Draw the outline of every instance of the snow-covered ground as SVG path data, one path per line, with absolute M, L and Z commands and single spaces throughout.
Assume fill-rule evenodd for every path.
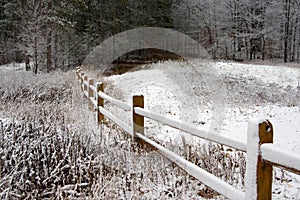
M 9 64 L 1 66 L 0 65 L 0 69 L 3 74 L 3 72 L 6 73 L 4 72 L 15 71 L 24 70 L 25 68 L 25 63 L 16 63 L 14 62 Z
M 175 119 L 190 123 L 194 126 L 206 129 L 216 131 L 220 134 L 235 138 L 246 143 L 247 137 L 247 126 L 250 118 L 268 119 L 273 124 L 274 132 L 274 143 L 292 150 L 297 154 L 300 153 L 300 68 L 292 68 L 281 66 L 251 65 L 247 64 L 193 60 L 188 62 L 180 63 L 171 61 L 143 66 L 141 70 L 133 70 L 125 74 L 105 77 L 103 81 L 107 83 L 106 92 L 113 97 L 120 99 L 130 104 L 132 96 L 142 94 L 145 98 L 145 108 L 151 111 L 162 114 Z M 194 138 L 187 134 L 146 118 L 146 135 L 165 142 L 181 144 L 183 134 L 187 142 L 192 142 Z M 275 199 L 288 198 L 300 199 L 300 177 L 288 174 L 291 178 L 285 183 L 289 186 L 282 192 L 282 184 L 275 183 L 273 189 Z M 129 124 L 131 115 L 127 112 L 121 110 L 110 105 L 106 105 L 112 112 Z M 293 186 L 290 186 L 289 180 L 293 182 Z
M 275 143 L 279 144 L 296 151 L 300 151 L 300 87 L 299 83 L 300 79 L 300 68 L 277 67 L 258 65 L 251 65 L 221 62 L 213 63 L 194 61 L 190 63 L 167 62 L 145 66 L 144 70 L 134 71 L 121 75 L 106 77 L 104 81 L 107 82 L 107 92 L 114 97 L 122 100 L 130 104 L 132 96 L 136 94 L 143 94 L 145 98 L 145 105 L 146 109 L 184 121 L 206 129 L 211 128 L 217 129 L 219 133 L 233 137 L 246 142 L 248 120 L 252 118 L 264 118 L 270 120 L 274 127 L 274 135 Z M 171 137 L 175 135 L 176 130 L 171 131 L 166 127 L 160 131 L 155 129 L 159 128 L 155 123 L 148 120 L 146 125 L 149 134 L 154 134 L 159 136 L 162 132 L 165 138 L 166 133 Z M 130 116 L 126 113 L 120 115 L 130 124 Z
M 247 137 L 247 127 L 249 118 L 264 118 L 270 120 L 274 128 L 274 143 L 278 144 L 294 151 L 298 155 L 300 151 L 300 88 L 299 84 L 300 78 L 300 68 L 292 68 L 280 66 L 249 65 L 245 64 L 220 62 L 212 62 L 195 60 L 193 61 L 180 63 L 172 61 L 142 66 L 142 70 L 133 70 L 125 74 L 108 77 L 103 77 L 106 84 L 106 93 L 129 104 L 133 95 L 141 94 L 145 95 L 145 109 L 179 120 L 189 123 L 196 127 L 216 131 L 220 134 L 235 138 L 246 143 Z M 300 199 L 300 176 L 276 169 L 273 187 L 273 199 Z M 187 134 L 151 120 L 146 120 L 146 135 L 161 141 L 181 145 L 184 135 L 185 142 L 194 142 L 193 138 Z M 17 79 L 19 71 L 24 69 L 24 64 L 13 64 L 0 67 L 1 80 L 7 80 L 12 77 Z M 130 123 L 131 113 L 119 109 L 107 103 L 106 107 L 125 122 Z M 0 119 L 4 124 L 11 119 L 2 114 L 0 108 Z M 38 78 L 28 72 L 27 78 Z

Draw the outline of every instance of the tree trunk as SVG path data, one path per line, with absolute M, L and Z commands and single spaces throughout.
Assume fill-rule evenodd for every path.
M 298 18 L 297 16 L 296 21 L 294 27 L 293 34 L 293 38 L 292 45 L 293 49 L 292 47 L 291 57 L 291 61 L 293 62 L 295 61 L 296 47 L 297 39 L 296 41 L 297 30 Z
M 47 59 L 46 63 L 47 69 L 47 73 L 49 73 L 51 69 L 52 65 L 52 31 L 51 22 L 48 21 L 47 24 Z M 50 0 L 48 3 L 48 11 L 50 11 L 52 7 L 52 1 Z M 49 15 L 48 17 L 50 17 Z M 47 20 L 49 20 L 48 18 Z
M 47 59 L 46 64 L 47 68 L 47 72 L 48 74 L 51 70 L 52 62 L 52 57 L 51 59 L 52 53 L 52 44 L 51 46 L 52 40 L 52 31 L 50 30 L 47 34 Z
M 263 34 L 262 39 L 262 60 L 265 60 L 265 38 Z
M 40 30 L 39 21 L 39 17 L 42 16 L 42 2 L 40 1 L 34 1 L 34 8 L 33 13 L 34 11 L 32 18 L 34 21 L 34 41 L 33 50 L 34 48 L 34 64 L 33 71 L 36 75 L 38 73 L 39 61 L 39 50 L 38 52 L 39 44 L 39 38 L 40 36 L 38 30 Z
M 284 45 L 284 62 L 287 62 L 288 60 L 288 51 L 289 53 L 288 49 L 289 33 L 290 16 L 290 0 L 286 0 L 285 3 L 286 3 L 285 8 L 285 28 Z
M 253 58 L 253 39 L 250 39 L 250 60 L 254 59 Z
M 58 50 L 59 52 L 58 45 L 58 34 L 55 33 L 54 40 L 54 66 L 56 70 L 58 67 Z
M 245 44 L 246 54 L 246 58 L 249 59 L 249 45 L 248 38 L 245 38 Z
M 235 59 L 236 55 L 236 37 L 234 34 L 233 39 L 233 59 Z
M 218 44 L 218 31 L 217 22 L 216 13 L 214 10 L 214 21 L 215 35 L 216 44 L 214 49 L 213 52 L 213 57 L 215 60 L 217 56 Z
M 38 72 L 38 39 L 36 35 L 35 34 L 34 43 L 34 66 L 33 71 L 36 75 Z M 36 33 L 37 33 L 36 29 L 35 32 Z
M 26 71 L 30 71 L 30 60 L 28 55 L 26 53 L 25 58 L 25 69 Z
M 298 23 L 297 25 L 298 27 L 298 35 L 297 48 L 296 46 L 297 50 L 297 62 L 299 62 L 300 58 L 300 13 L 299 11 L 298 21 L 297 19 Z

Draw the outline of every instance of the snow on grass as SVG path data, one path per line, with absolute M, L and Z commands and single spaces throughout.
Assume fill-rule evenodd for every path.
M 269 84 L 271 83 L 275 83 L 282 87 L 290 87 L 295 88 L 299 86 L 300 88 L 300 69 L 296 68 L 280 66 L 257 65 L 247 64 L 236 63 L 220 62 L 216 62 L 215 68 L 217 69 L 220 74 L 229 74 L 234 75 L 236 76 L 241 75 L 244 77 L 253 77 L 257 78 L 262 81 Z
M 246 199 L 256 199 L 257 193 L 257 178 L 256 180 L 257 174 L 257 161 L 256 163 L 259 153 L 259 138 L 258 134 L 259 128 L 258 126 L 259 120 L 255 119 L 251 119 L 248 124 L 248 128 L 247 143 L 247 159 L 245 180 Z
M 268 118 L 274 126 L 274 143 L 299 153 L 300 134 L 299 86 L 299 68 L 284 68 L 278 67 L 219 62 L 215 63 L 201 62 L 196 60 L 189 63 L 166 62 L 151 65 L 140 71 L 135 71 L 120 75 L 103 78 L 106 83 L 106 93 L 131 105 L 132 95 L 144 94 L 145 98 L 145 108 L 174 119 L 189 123 L 196 127 L 213 130 L 230 137 L 246 142 L 247 138 L 247 123 L 250 118 Z M 80 90 L 77 95 L 66 107 L 65 114 L 71 114 L 71 120 L 66 123 L 68 127 L 94 136 L 86 140 L 91 147 L 97 140 L 100 134 L 100 143 L 105 146 L 100 152 L 103 163 L 102 168 L 104 180 L 100 180 L 101 197 L 105 198 L 122 197 L 126 198 L 136 194 L 159 198 L 161 194 L 175 198 L 191 198 L 206 190 L 197 185 L 198 181 L 192 180 L 188 177 L 180 178 L 183 173 L 173 169 L 168 163 L 160 165 L 161 160 L 151 161 L 152 157 L 147 160 L 136 161 L 142 159 L 129 148 L 132 144 L 128 138 L 120 136 L 116 132 L 122 132 L 113 125 L 108 128 L 102 127 L 102 132 L 90 128 L 94 119 L 93 115 L 83 116 L 81 111 L 87 109 L 81 99 Z M 0 93 L 3 104 L 0 105 L 0 115 L 2 123 L 9 124 L 12 118 L 23 117 L 30 113 L 33 119 L 45 99 L 57 101 L 59 106 L 68 103 L 61 101 L 62 97 L 56 94 L 69 92 L 60 84 L 70 80 L 59 72 L 37 76 L 29 72 L 20 71 L 12 65 L 0 67 L 1 74 Z M 218 146 L 213 146 L 207 151 L 199 151 L 198 140 L 182 132 L 151 120 L 146 119 L 146 135 L 164 144 L 178 145 L 185 157 L 207 170 L 238 187 L 242 188 L 243 175 L 245 166 L 244 154 L 229 152 Z M 300 199 L 300 179 L 297 175 L 275 168 L 274 174 L 273 195 L 275 199 Z M 116 108 L 109 104 L 104 106 L 129 125 L 131 120 L 131 113 Z M 190 144 L 192 149 L 186 148 L 185 143 Z M 141 170 L 136 171 L 136 166 L 140 166 Z M 105 178 L 110 179 L 106 183 Z M 16 111 L 21 109 L 22 113 Z M 214 193 L 213 197 L 218 198 Z
M 286 68 L 267 66 L 254 66 L 243 64 L 217 62 L 219 63 L 208 63 L 202 64 L 209 67 L 218 74 L 216 79 L 225 82 L 225 92 L 219 96 L 223 99 L 225 109 L 220 134 L 224 134 L 246 142 L 247 134 L 247 124 L 249 119 L 254 118 L 268 118 L 273 124 L 275 132 L 275 143 L 289 147 L 290 149 L 300 151 L 300 111 L 297 86 L 298 76 L 300 76 L 300 69 L 296 68 Z M 213 120 L 214 116 L 212 101 L 210 94 L 209 88 L 194 90 L 195 86 L 200 87 L 201 80 L 194 76 L 199 74 L 194 70 L 175 62 L 167 62 L 153 65 L 145 70 L 137 71 L 105 78 L 105 80 L 108 84 L 110 95 L 117 97 L 130 104 L 132 96 L 140 94 L 144 95 L 145 99 L 145 108 L 154 112 L 187 122 L 203 128 L 209 129 Z M 158 124 L 147 121 L 146 125 L 147 129 L 153 128 L 153 133 L 158 135 L 162 134 L 177 135 L 173 130 L 170 134 L 170 129 L 164 127 L 164 131 L 157 131 Z M 282 86 L 291 86 L 290 90 L 279 91 Z M 270 96 L 260 96 L 264 93 L 269 93 Z M 126 118 L 127 114 L 123 113 L 121 117 Z M 287 95 L 290 102 L 287 102 Z M 232 82 L 227 80 L 232 78 Z M 276 84 L 275 86 L 269 87 L 271 85 Z M 129 123 L 130 118 L 126 119 Z M 192 64 L 197 64 L 198 61 Z
M 5 71 L 3 72 L 8 71 L 15 71 L 24 70 L 25 68 L 25 63 L 18 63 L 14 62 L 6 65 L 2 65 L 1 64 L 0 69 L 2 72 Z
M 199 195 L 200 191 L 204 197 L 209 195 L 217 196 L 216 192 L 211 192 L 207 187 L 190 177 L 186 177 L 183 171 L 170 165 L 170 162 L 154 153 L 145 152 L 138 148 L 127 135 L 114 124 L 106 120 L 101 126 L 97 125 L 94 114 L 88 110 L 88 104 L 79 88 L 74 72 L 63 73 L 58 71 L 48 74 L 42 74 L 35 75 L 31 72 L 7 70 L 0 66 L 0 155 L 0 169 L 1 173 L 0 184 L 0 196 L 4 198 L 33 199 L 41 198 L 82 199 L 137 199 L 141 198 L 150 199 L 170 198 L 177 199 L 201 199 Z M 15 166 L 20 161 L 22 165 Z
M 196 127 L 219 131 L 219 133 L 246 143 L 247 137 L 248 120 L 253 118 L 260 119 L 269 119 L 274 129 L 274 143 L 299 153 L 300 147 L 300 68 L 293 68 L 277 66 L 254 65 L 220 62 L 203 62 L 195 59 L 188 64 L 168 61 L 164 63 L 153 64 L 140 71 L 134 71 L 121 75 L 103 78 L 107 84 L 107 92 L 114 97 L 118 97 L 130 104 L 132 95 L 139 94 L 145 95 L 145 108 L 154 112 L 189 123 Z M 175 143 L 180 145 L 182 140 L 190 142 L 194 140 L 189 135 L 159 123 L 146 119 L 146 135 L 151 136 L 161 141 Z M 293 174 L 287 183 L 276 181 L 280 170 L 276 168 L 275 179 L 273 190 L 274 198 L 299 198 L 299 189 L 300 178 Z M 130 122 L 130 113 L 114 110 L 119 117 Z M 220 126 L 214 124 L 220 121 Z M 108 109 L 115 109 L 112 105 Z M 219 116 L 220 120 L 216 120 Z M 282 174 L 290 174 L 286 172 Z
M 300 129 L 299 125 L 300 113 L 300 107 L 282 107 L 274 105 L 268 105 L 266 106 L 254 106 L 250 108 L 226 108 L 226 116 L 224 120 L 224 125 L 221 133 L 235 138 L 242 141 L 246 142 L 247 128 L 247 124 L 249 119 L 254 118 L 264 118 L 269 120 L 273 124 L 274 134 L 274 143 L 275 143 L 295 151 L 300 151 Z
M 133 95 L 144 95 L 145 103 L 145 109 L 153 111 L 159 114 L 163 114 L 167 116 L 171 116 L 176 119 L 180 119 L 181 102 L 175 96 L 176 92 L 174 88 L 166 88 L 165 85 L 160 83 L 157 79 L 161 79 L 172 84 L 172 81 L 165 76 L 163 72 L 152 70 L 147 70 L 146 69 L 147 73 L 141 73 L 141 71 L 138 71 L 127 74 L 127 76 L 118 75 L 110 77 L 106 81 L 112 82 L 113 88 L 110 92 L 110 95 L 116 98 L 121 96 L 123 101 L 124 101 L 131 105 Z M 176 138 L 179 132 L 174 130 L 171 135 L 167 134 L 168 130 L 163 130 L 168 127 L 162 127 L 157 123 L 153 121 L 146 120 L 146 125 L 147 129 L 150 129 L 157 133 L 157 137 L 161 139 L 165 139 L 170 141 Z M 127 124 L 130 124 L 131 120 L 129 112 L 123 112 L 121 118 L 126 119 Z M 164 135 L 160 134 L 160 132 L 164 132 Z M 116 82 L 121 84 L 115 85 Z M 119 112 L 119 110 L 115 110 L 115 112 Z M 154 102 L 159 102 L 157 104 Z

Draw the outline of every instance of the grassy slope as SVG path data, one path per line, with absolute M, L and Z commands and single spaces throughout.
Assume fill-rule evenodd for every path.
M 153 152 L 146 152 L 137 148 L 123 132 L 110 122 L 98 128 L 94 123 L 94 116 L 87 112 L 87 106 L 75 79 L 73 72 L 66 73 L 56 72 L 49 74 L 41 74 L 37 76 L 29 72 L 10 70 L 0 67 L 2 76 L 0 82 L 0 115 L 0 133 L 1 137 L 0 146 L 0 169 L 1 173 L 0 186 L 0 198 L 22 199 L 27 198 L 31 199 L 42 198 L 93 198 L 97 199 L 134 198 L 186 198 L 201 198 L 200 194 L 205 197 L 217 195 L 191 177 L 187 176 L 179 169 Z
M 1 76 L 0 83 L 0 154 L 1 158 L 0 163 L 1 172 L 0 187 L 1 198 L 21 199 L 26 198 L 35 199 L 39 197 L 52 199 L 57 198 L 75 198 L 114 199 L 118 198 L 127 199 L 154 199 L 160 198 L 183 199 L 222 198 L 199 182 L 187 175 L 181 170 L 153 152 L 146 152 L 136 147 L 122 131 L 109 121 L 104 125 L 97 127 L 93 115 L 87 111 L 87 106 L 72 72 L 65 73 L 57 72 L 50 74 L 41 74 L 37 76 L 23 71 L 7 70 L 0 67 Z M 177 147 L 163 144 L 178 153 L 205 169 L 233 185 L 243 189 L 243 178 L 245 170 L 245 155 L 241 153 L 233 153 L 224 151 L 222 146 L 212 145 L 209 152 L 205 151 L 201 141 L 196 141 L 190 146 Z M 282 174 L 283 179 L 287 178 Z

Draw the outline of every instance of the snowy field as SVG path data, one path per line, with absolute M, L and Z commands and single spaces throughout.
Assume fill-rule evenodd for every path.
M 186 122 L 207 130 L 217 131 L 221 135 L 225 135 L 247 143 L 247 123 L 251 118 L 267 119 L 273 124 L 274 132 L 274 143 L 292 150 L 297 154 L 300 152 L 300 68 L 279 66 L 255 65 L 221 62 L 211 62 L 195 60 L 187 63 L 167 62 L 143 66 L 140 70 L 135 69 L 128 73 L 109 77 L 105 77 L 103 81 L 107 83 L 106 92 L 115 98 L 120 99 L 130 104 L 132 96 L 142 94 L 145 98 L 145 108 L 151 111 L 165 115 L 172 118 Z M 192 143 L 193 137 L 174 129 L 146 118 L 146 135 L 161 141 L 180 145 L 184 136 L 185 142 Z M 274 198 L 300 199 L 300 180 L 298 176 L 287 173 L 287 183 L 274 184 L 273 188 Z M 129 124 L 130 120 L 130 114 L 112 106 L 106 105 L 115 114 Z M 276 176 L 280 176 L 281 170 L 276 170 Z
M 146 109 L 184 121 L 206 129 L 218 130 L 219 134 L 227 135 L 246 142 L 247 128 L 248 120 L 252 118 L 268 119 L 274 125 L 274 131 L 275 143 L 279 144 L 293 150 L 300 152 L 300 104 L 299 100 L 300 96 L 300 68 L 276 67 L 260 65 L 250 65 L 234 63 L 217 62 L 215 63 L 204 63 L 195 61 L 191 63 L 182 63 L 170 62 L 155 64 L 149 66 L 145 66 L 143 70 L 134 71 L 121 75 L 117 75 L 105 78 L 104 81 L 107 82 L 108 93 L 112 96 L 126 102 L 131 103 L 131 96 L 140 94 L 144 95 Z M 152 122 L 148 121 L 148 132 L 159 136 L 161 132 L 166 137 L 172 139 L 176 134 L 165 127 L 163 131 L 155 130 L 158 126 Z M 126 112 L 121 117 L 128 117 L 127 122 L 131 121 Z
M 105 92 L 111 96 L 131 104 L 131 96 L 142 94 L 145 98 L 145 108 L 151 111 L 192 124 L 193 126 L 213 131 L 246 142 L 248 120 L 252 118 L 268 119 L 274 126 L 274 143 L 278 144 L 294 151 L 298 154 L 300 150 L 300 88 L 299 84 L 300 78 L 300 68 L 295 67 L 291 68 L 280 66 L 253 65 L 222 62 L 211 62 L 195 60 L 190 62 L 181 63 L 168 61 L 168 62 L 146 65 L 122 75 L 101 78 L 106 84 Z M 273 199 L 300 199 L 300 177 L 294 174 L 282 171 L 276 168 L 274 174 Z M 180 146 L 184 143 L 193 143 L 196 139 L 187 134 L 151 120 L 146 120 L 146 135 L 163 143 L 169 143 Z M 66 78 L 65 75 L 53 79 L 40 79 L 43 75 L 36 76 L 28 72 L 23 72 L 24 64 L 12 64 L 0 67 L 1 80 L 16 79 L 19 85 L 33 79 L 45 84 L 50 84 L 44 81 L 51 80 L 51 84 L 62 82 Z M 131 113 L 123 111 L 109 104 L 104 105 L 125 122 L 130 123 Z M 164 191 L 163 186 L 152 185 L 145 181 L 146 195 L 159 195 L 160 190 Z M 12 116 L 4 110 L 0 108 L 0 119 L 2 124 L 9 123 Z M 15 85 L 2 83 L 2 90 L 14 90 Z M 79 110 L 87 110 L 80 101 L 75 107 Z M 135 163 L 137 158 L 132 157 L 130 162 Z M 108 154 L 108 160 L 114 154 Z M 119 181 L 120 187 L 125 182 Z M 114 182 L 111 187 L 115 190 Z M 29 112 L 29 108 L 22 112 Z M 118 147 L 114 147 L 116 154 Z M 166 167 L 169 173 L 173 172 Z M 127 193 L 131 195 L 134 190 Z M 193 187 L 190 191 L 196 191 Z M 5 104 L 0 107 L 6 108 Z M 91 127 L 90 123 L 85 126 Z M 159 184 L 161 179 L 156 180 Z M 120 144 L 126 143 L 123 140 Z M 54 72 L 58 74 L 63 72 Z

